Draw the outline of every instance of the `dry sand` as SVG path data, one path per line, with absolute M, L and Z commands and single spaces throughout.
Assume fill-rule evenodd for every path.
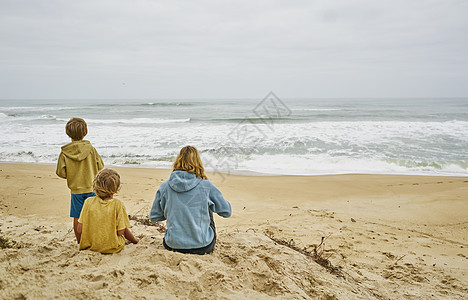
M 121 253 L 110 255 L 78 250 L 69 216 L 69 193 L 65 180 L 55 177 L 55 165 L 0 164 L 0 235 L 10 240 L 11 248 L 0 249 L 0 299 L 42 299 L 47 298 L 70 299 L 173 299 L 177 298 L 252 299 L 468 299 L 468 177 L 388 176 L 384 175 L 292 176 L 242 176 L 207 174 L 233 206 L 233 216 L 228 219 L 215 216 L 219 238 L 214 253 L 202 256 L 175 253 L 165 250 L 162 245 L 163 234 L 157 228 L 132 222 L 132 231 L 142 238 L 140 243 L 127 245 Z M 116 197 L 124 201 L 129 214 L 145 216 L 149 211 L 157 188 L 171 173 L 167 170 L 115 168 L 121 175 L 123 187 Z M 323 238 L 325 242 L 317 251 L 331 264 L 326 268 L 310 255 Z

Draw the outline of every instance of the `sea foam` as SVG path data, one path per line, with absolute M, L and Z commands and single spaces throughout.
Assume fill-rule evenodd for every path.
M 0 161 L 55 163 L 62 145 L 71 142 L 65 133 L 65 124 L 72 117 L 82 117 L 88 122 L 88 134 L 85 138 L 91 141 L 108 165 L 126 165 L 148 167 L 169 168 L 180 148 L 188 144 L 196 146 L 200 151 L 207 169 L 229 173 L 249 171 L 273 174 L 322 174 L 355 173 L 448 175 L 468 176 L 468 128 L 467 99 L 456 99 L 451 102 L 444 99 L 428 101 L 427 106 L 420 100 L 397 101 L 393 99 L 374 101 L 360 101 L 353 99 L 325 100 L 284 100 L 286 116 L 267 108 L 262 110 L 263 114 L 254 113 L 262 101 L 230 101 L 200 100 L 188 102 L 152 101 L 93 101 L 70 103 L 66 101 L 50 103 L 37 101 L 24 102 L 20 105 L 13 103 L 0 103 L 0 123 L 2 134 L 0 141 Z

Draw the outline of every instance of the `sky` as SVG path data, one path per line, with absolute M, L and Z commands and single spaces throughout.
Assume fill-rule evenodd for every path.
M 462 0 L 288 0 L 223 1 L 89 0 L 0 0 L 0 99 L 106 99 L 261 98 L 271 91 L 284 98 L 424 97 L 468 97 L 468 1 Z

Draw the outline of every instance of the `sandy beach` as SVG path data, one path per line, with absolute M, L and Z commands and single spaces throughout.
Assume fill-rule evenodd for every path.
M 132 219 L 132 231 L 142 239 L 138 245 L 129 244 L 119 254 L 105 255 L 89 251 L 79 251 L 72 230 L 72 220 L 68 217 L 70 193 L 65 181 L 55 176 L 55 165 L 1 163 L 0 168 L 0 235 L 9 247 L 0 250 L 0 299 L 173 299 L 177 298 L 204 299 L 267 299 L 271 298 L 294 299 L 467 299 L 468 292 L 468 177 L 401 176 L 385 175 L 275 176 L 251 176 L 207 174 L 232 205 L 234 215 L 227 219 L 216 216 L 218 239 L 215 251 L 209 255 L 199 256 L 169 252 L 163 248 L 161 227 L 144 225 Z M 148 213 L 158 187 L 170 174 L 169 170 L 115 167 L 121 175 L 122 189 L 115 197 L 124 201 L 128 214 L 144 218 Z

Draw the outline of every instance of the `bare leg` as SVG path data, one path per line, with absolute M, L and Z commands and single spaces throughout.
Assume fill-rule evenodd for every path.
M 76 239 L 77 239 L 77 243 L 79 244 L 79 239 L 77 231 L 78 223 L 78 218 L 73 218 L 73 227 Z
M 131 242 L 135 244 L 137 244 L 139 241 L 140 240 L 136 238 L 128 228 L 126 228 L 124 232 L 124 237 Z

